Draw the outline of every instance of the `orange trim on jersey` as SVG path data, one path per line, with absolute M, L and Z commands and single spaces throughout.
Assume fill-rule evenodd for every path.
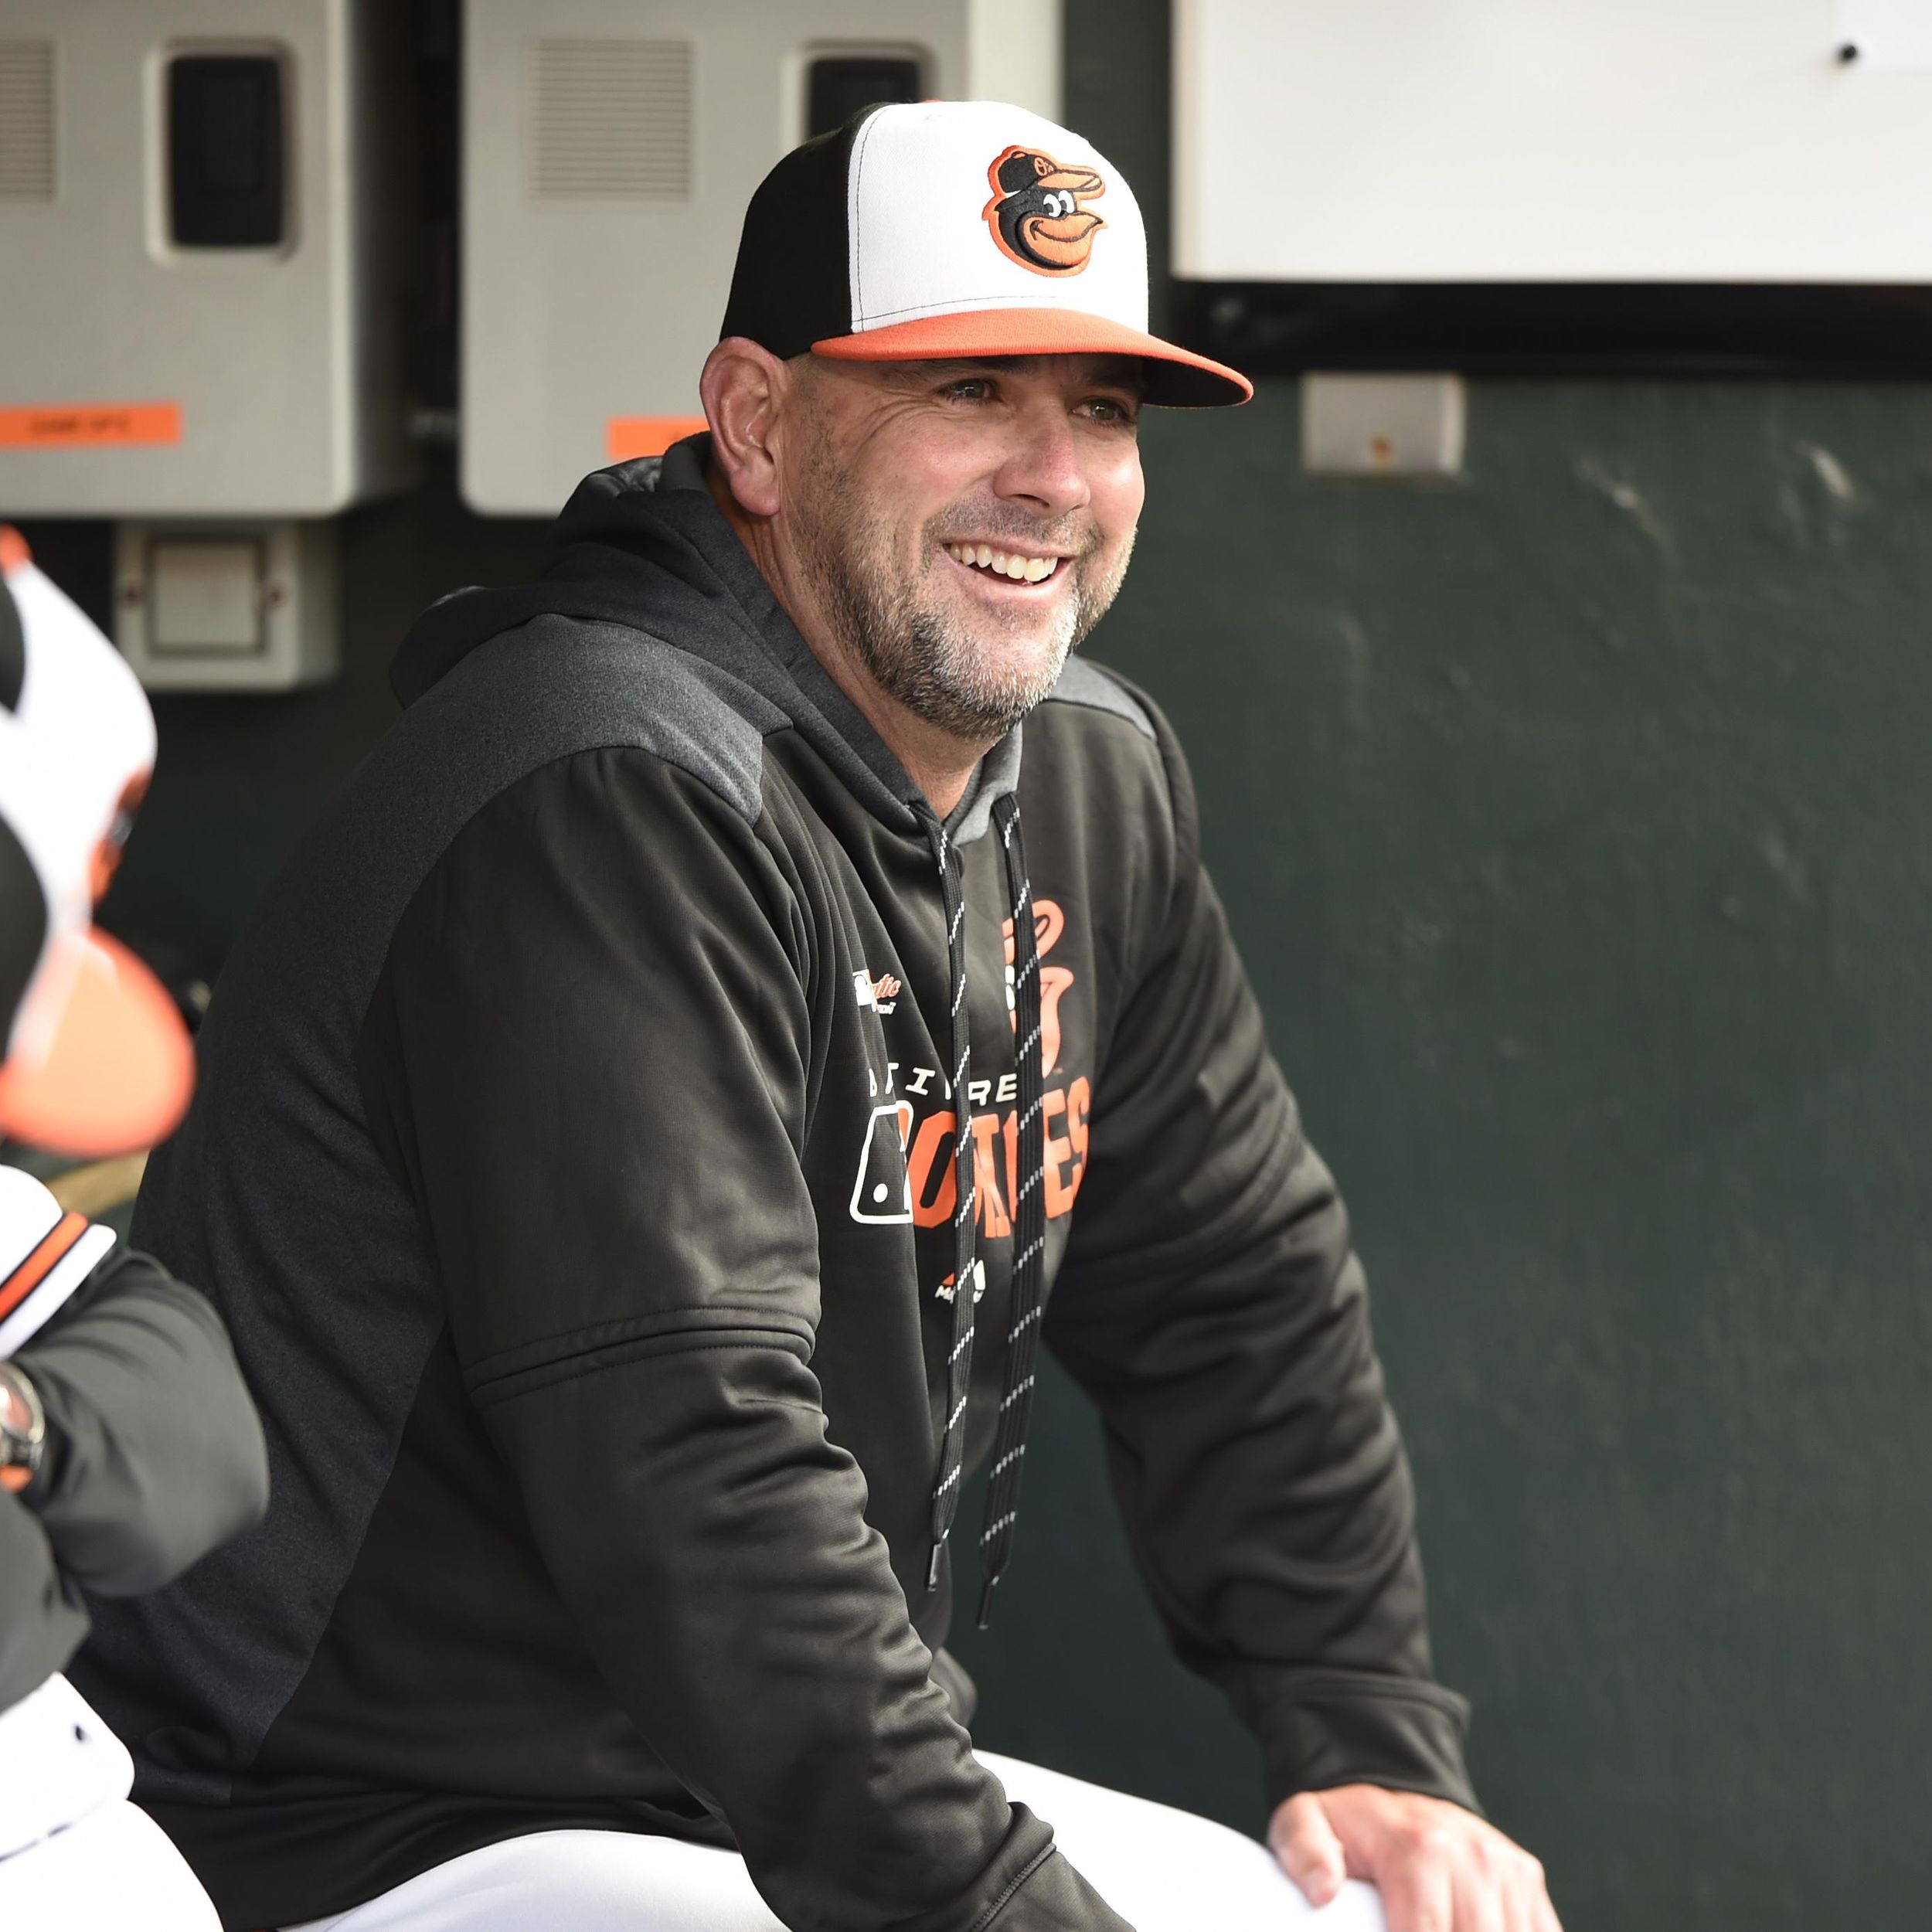
M 86 1216 L 70 1212 L 0 1285 L 0 1320 L 12 1314 L 78 1242 L 90 1225 Z
M 1236 370 L 1110 318 L 1060 308 L 1016 308 L 947 314 L 815 342 L 812 352 L 836 360 L 874 361 L 1068 354 L 1119 354 L 1179 366 L 1215 378 L 1230 392 L 1215 399 L 1226 403 L 1246 402 L 1253 393 L 1252 384 Z
M 173 445 L 182 441 L 183 410 L 178 402 L 56 404 L 0 408 L 0 447 L 85 447 Z
M 0 524 L 0 575 L 12 575 L 32 563 L 31 551 L 23 536 L 11 525 Z

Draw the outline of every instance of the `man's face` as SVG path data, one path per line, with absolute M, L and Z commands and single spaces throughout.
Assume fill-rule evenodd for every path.
M 796 423 L 785 457 L 787 533 L 838 641 L 888 694 L 924 720 L 968 742 L 995 739 L 1046 697 L 1070 651 L 1110 606 L 1126 568 L 1145 493 L 1136 437 L 1141 381 L 1131 359 L 1062 355 L 911 363 L 844 363 L 807 355 L 794 361 Z

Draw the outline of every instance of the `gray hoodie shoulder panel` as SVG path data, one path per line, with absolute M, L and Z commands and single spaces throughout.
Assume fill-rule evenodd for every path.
M 628 747 L 650 752 L 694 777 L 754 822 L 761 810 L 762 740 L 791 722 L 778 706 L 728 670 L 638 628 L 547 613 L 507 631 L 471 652 L 407 711 L 352 783 L 352 791 L 389 793 L 397 786 L 437 851 L 426 855 L 421 872 L 489 799 L 541 766 L 580 751 Z
M 704 784 L 752 822 L 762 811 L 762 747 L 764 737 L 792 723 L 778 706 L 726 669 L 645 632 L 614 624 L 540 617 L 501 640 L 507 655 L 556 651 L 573 660 L 556 692 L 552 729 L 562 728 L 566 739 L 585 738 L 556 753 L 624 745 L 648 751 Z M 522 666 L 498 667 L 485 662 L 477 671 L 485 681 L 519 681 Z M 448 682 L 460 691 L 464 667 Z M 494 645 L 476 655 L 487 661 Z
M 1112 673 L 1088 659 L 1073 655 L 1069 658 L 1046 702 L 1067 703 L 1107 713 L 1126 720 L 1151 742 L 1158 742 L 1152 720 L 1135 698 Z

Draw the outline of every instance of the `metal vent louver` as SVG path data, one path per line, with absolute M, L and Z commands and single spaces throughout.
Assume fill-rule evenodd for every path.
M 51 199 L 55 193 L 54 45 L 46 40 L 0 40 L 0 198 Z
M 538 199 L 689 198 L 692 178 L 692 47 L 688 43 L 631 39 L 549 39 L 537 43 L 534 49 L 531 188 Z

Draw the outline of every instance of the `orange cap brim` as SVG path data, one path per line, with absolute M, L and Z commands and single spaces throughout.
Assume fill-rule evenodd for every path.
M 46 1051 L 19 1054 L 0 1071 L 0 1132 L 55 1152 L 90 1158 L 145 1150 L 167 1135 L 182 1117 L 195 1078 L 192 1046 L 179 1012 L 160 982 L 130 951 L 97 929 L 57 937 L 40 969 L 56 1002 Z
M 1013 308 L 954 313 L 818 341 L 811 345 L 813 353 L 840 361 L 891 361 L 1071 354 L 1107 354 L 1137 357 L 1148 363 L 1146 401 L 1161 406 L 1234 406 L 1252 398 L 1253 384 L 1234 369 L 1108 318 L 1060 308 Z

